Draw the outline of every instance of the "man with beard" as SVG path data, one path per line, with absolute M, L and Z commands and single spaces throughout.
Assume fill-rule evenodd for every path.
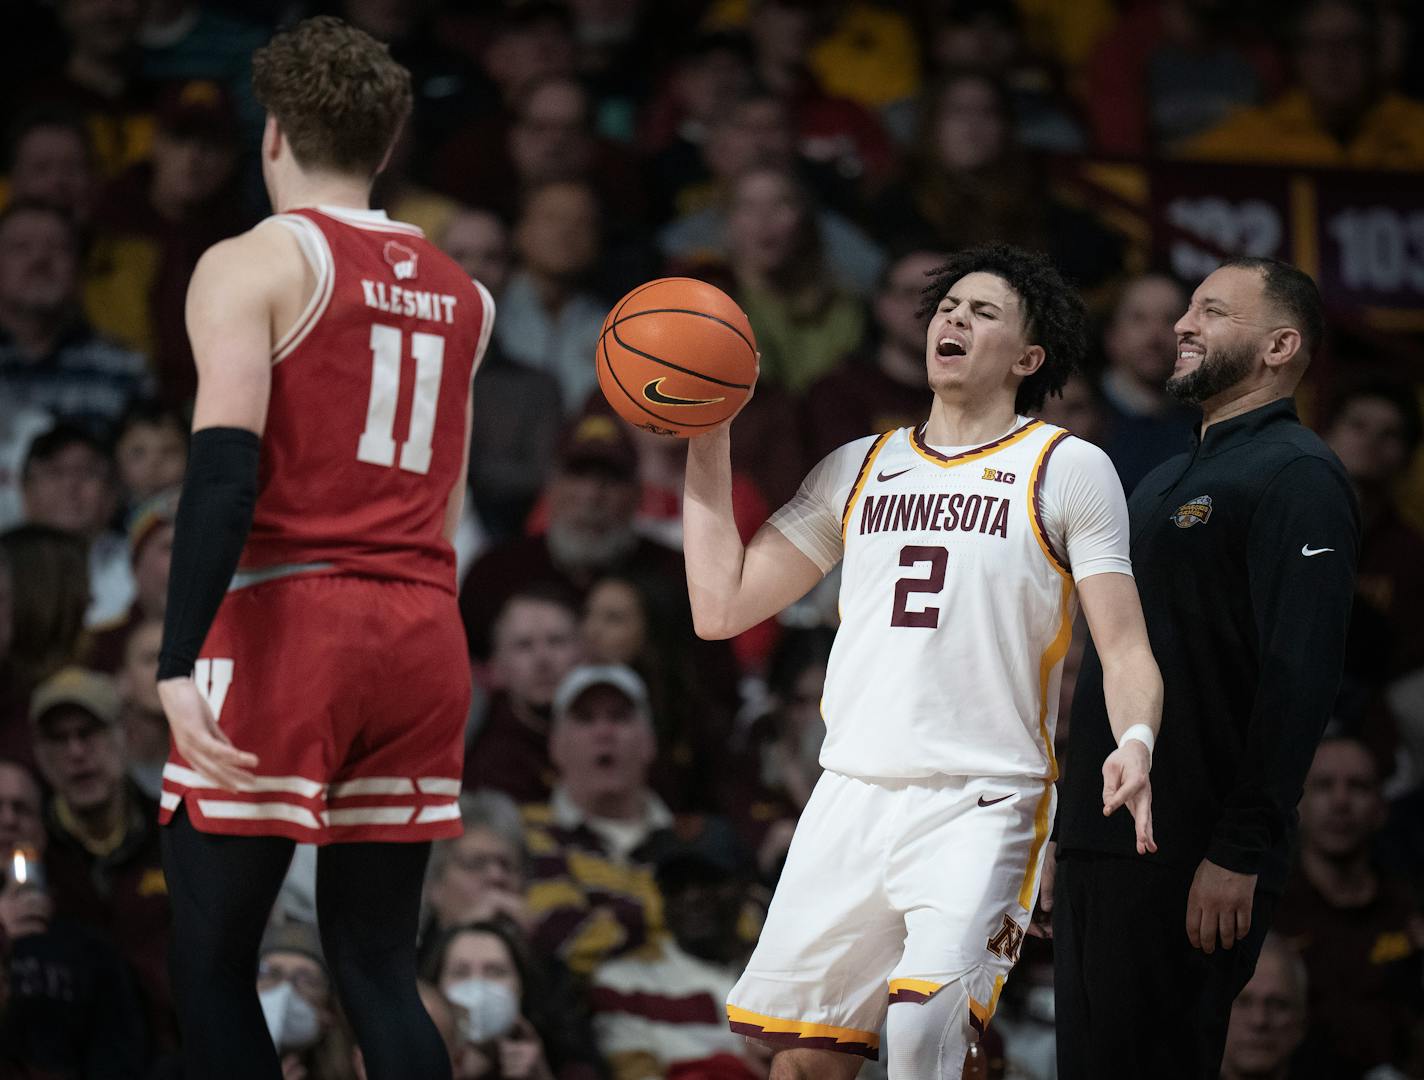
M 1130 823 L 1103 816 L 1097 764 L 1114 743 L 1104 704 L 1102 661 L 1090 645 L 1077 686 L 1057 837 L 1056 890 L 1046 880 L 1040 904 L 1053 910 L 1059 1077 L 1217 1078 L 1233 1000 L 1251 976 L 1286 876 L 1302 785 L 1339 688 L 1358 546 L 1359 520 L 1349 479 L 1335 455 L 1298 421 L 1291 397 L 1324 333 L 1320 297 L 1310 277 L 1278 260 L 1236 257 L 1204 279 L 1177 325 L 1177 360 L 1167 390 L 1204 410 L 1200 434 L 1191 452 L 1170 459 L 1143 478 L 1130 499 L 1131 555 L 1150 640 L 1164 679 L 1163 718 L 1152 771 L 1157 852 L 1140 856 Z
M 461 589 L 460 602 L 472 656 L 482 660 L 491 656 L 493 624 L 510 596 L 531 584 L 547 582 L 561 586 L 580 601 L 598 578 L 635 569 L 642 576 L 665 582 L 667 596 L 682 594 L 682 561 L 675 551 L 638 535 L 633 526 L 640 495 L 636 450 L 622 422 L 607 413 L 589 414 L 574 422 L 565 436 L 547 493 L 548 525 L 543 535 L 516 538 L 491 548 L 474 563 Z

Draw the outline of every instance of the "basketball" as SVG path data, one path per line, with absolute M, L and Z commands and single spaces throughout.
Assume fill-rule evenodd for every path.
M 731 298 L 715 286 L 691 278 L 664 278 L 648 282 L 632 290 L 615 305 L 603 323 L 595 360 L 600 389 L 615 411 L 632 425 L 660 434 L 686 438 L 709 430 L 731 417 L 750 394 L 756 377 L 756 344 L 748 318 Z

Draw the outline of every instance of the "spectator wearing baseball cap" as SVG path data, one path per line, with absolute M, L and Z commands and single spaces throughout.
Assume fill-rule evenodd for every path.
M 110 276 L 145 282 L 144 303 L 107 314 L 103 329 L 150 356 L 162 398 L 169 403 L 187 402 L 196 390 L 196 377 L 184 319 L 185 288 L 200 255 L 217 241 L 236 234 L 252 223 L 238 191 L 239 126 L 230 96 L 220 82 L 204 79 L 191 79 L 163 86 L 156 99 L 152 158 L 131 167 L 108 186 L 99 199 L 94 221 L 107 233 L 133 242 L 110 269 Z
M 169 894 L 161 863 L 156 804 L 126 778 L 120 692 L 108 676 L 86 669 L 68 666 L 38 686 L 31 699 L 30 712 L 36 759 L 52 793 L 43 814 L 48 843 L 46 862 L 55 915 L 88 924 L 112 942 L 132 967 L 142 990 L 151 1028 L 161 1049 L 170 1049 L 176 1040 L 166 963 L 169 932 Z
M 663 584 L 671 591 L 685 593 L 685 577 L 680 554 L 639 534 L 633 526 L 640 499 L 637 452 L 624 422 L 608 413 L 592 413 L 570 422 L 561 439 L 553 473 L 546 492 L 547 524 L 542 533 L 509 540 L 487 550 L 473 565 L 461 589 L 460 604 L 473 656 L 483 661 L 490 654 L 492 622 L 513 592 L 536 582 L 552 582 L 565 588 L 581 603 L 591 585 L 603 575 L 634 570 Z
M 175 487 L 158 493 L 138 506 L 130 518 L 127 534 L 127 553 L 135 585 L 133 601 L 122 614 L 91 629 L 85 664 L 91 669 L 110 674 L 117 673 L 124 665 L 129 637 L 138 626 L 147 621 L 162 619 L 166 608 L 168 579 L 179 489 Z
M 638 948 L 662 932 L 661 905 L 654 876 L 653 853 L 660 836 L 674 824 L 674 816 L 647 784 L 656 747 L 646 688 L 640 676 L 623 665 L 583 665 L 571 671 L 555 692 L 549 751 L 559 779 L 547 804 L 525 807 L 529 856 L 528 895 L 535 922 L 532 938 L 537 947 L 562 959 L 575 974 L 587 976 L 603 961 Z

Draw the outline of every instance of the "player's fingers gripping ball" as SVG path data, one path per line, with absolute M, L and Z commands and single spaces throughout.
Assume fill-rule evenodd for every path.
M 619 301 L 605 318 L 595 358 L 599 386 L 612 407 L 630 424 L 656 433 L 686 438 L 709 431 L 735 414 L 751 393 L 757 374 L 757 350 L 749 319 L 732 299 L 715 286 L 690 278 L 662 278 L 638 286 Z

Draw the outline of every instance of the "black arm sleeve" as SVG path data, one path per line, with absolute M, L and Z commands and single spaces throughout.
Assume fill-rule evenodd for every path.
M 238 564 L 252 520 L 257 492 L 260 438 L 247 429 L 218 427 L 199 430 L 192 439 L 189 461 L 177 514 L 158 676 L 159 680 L 189 676 Z
M 1342 471 L 1321 458 L 1301 457 L 1285 467 L 1271 480 L 1254 512 L 1248 542 L 1248 575 L 1259 653 L 1258 682 L 1235 785 L 1225 803 L 1206 855 L 1213 863 L 1238 873 L 1259 873 L 1267 853 L 1292 825 L 1306 774 L 1335 703 L 1342 671 L 1359 542 L 1359 526 L 1354 496 Z

